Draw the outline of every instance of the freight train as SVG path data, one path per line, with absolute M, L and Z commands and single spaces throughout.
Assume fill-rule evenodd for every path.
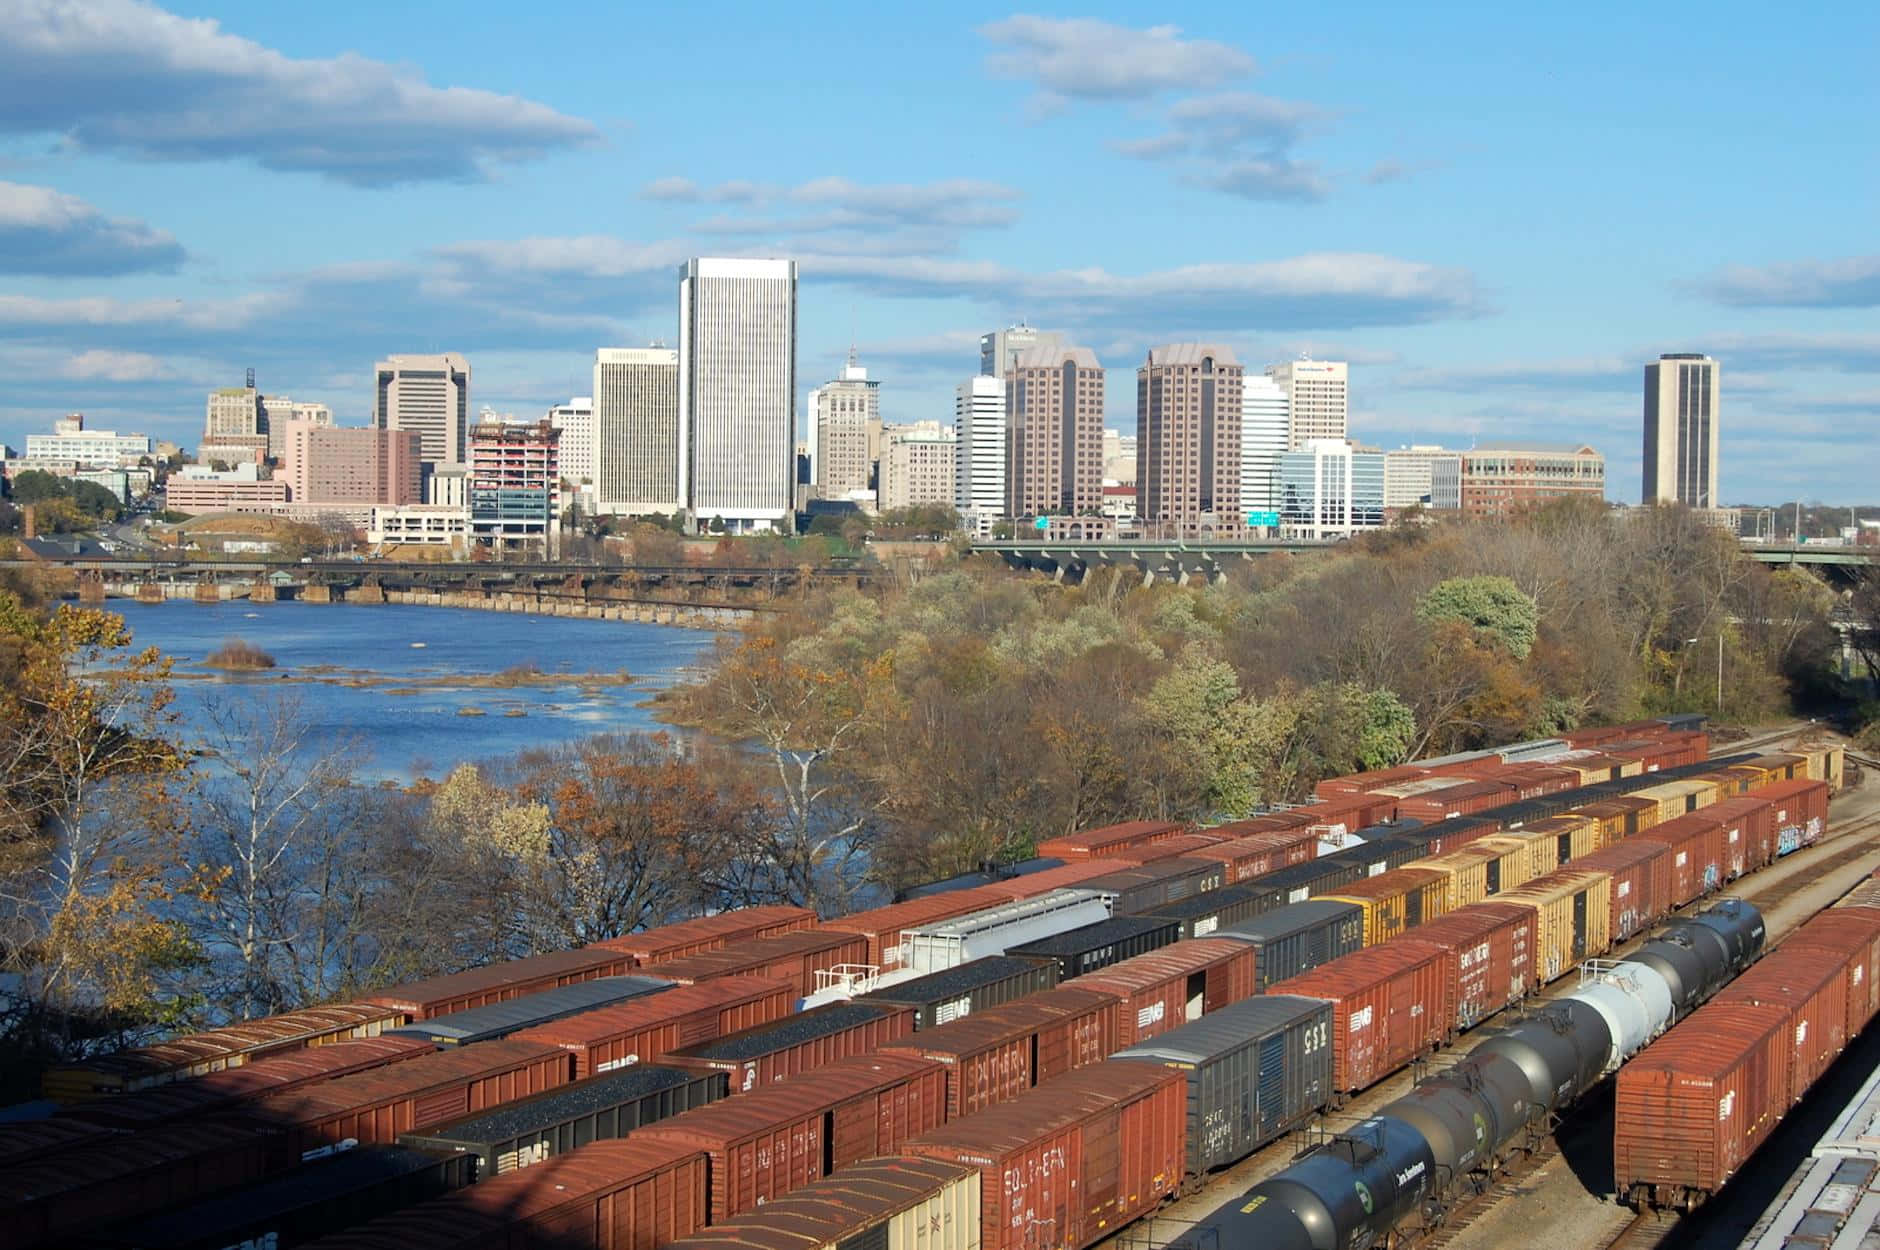
M 1724 900 L 1652 938 L 1625 960 L 1591 968 L 1583 986 L 1472 1049 L 1467 1057 L 1215 1212 L 1202 1223 L 1216 1231 L 1221 1245 L 1258 1246 L 1265 1250 L 1328 1250 L 1385 1243 L 1392 1230 L 1407 1221 L 1438 1222 L 1447 1203 L 1478 1174 L 1492 1173 L 1513 1149 L 1530 1145 L 1537 1130 L 1755 960 L 1765 944 L 1764 921 L 1755 908 L 1742 900 Z

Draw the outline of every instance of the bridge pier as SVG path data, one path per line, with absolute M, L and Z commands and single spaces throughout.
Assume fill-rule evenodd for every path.
M 161 604 L 165 599 L 163 586 L 156 582 L 144 582 L 137 585 L 134 599 L 141 604 Z
M 103 604 L 105 600 L 105 585 L 102 577 L 94 573 L 82 573 L 77 580 L 77 597 L 80 604 L 90 606 Z
M 265 578 L 259 578 L 251 585 L 248 597 L 251 603 L 270 603 L 277 601 L 277 594 L 275 585 Z
M 309 582 L 302 593 L 301 598 L 304 602 L 313 603 L 329 603 L 336 602 L 337 598 L 329 585 L 323 583 Z
M 382 586 L 376 582 L 369 580 L 352 589 L 348 594 L 346 601 L 356 603 L 383 604 L 386 600 Z
M 1143 573 L 1142 587 L 1146 588 L 1153 585 L 1156 579 L 1156 575 L 1154 570 L 1150 568 L 1144 568 Z
M 216 604 L 222 601 L 221 587 L 213 581 L 205 581 L 196 583 L 193 593 L 193 600 L 200 604 Z

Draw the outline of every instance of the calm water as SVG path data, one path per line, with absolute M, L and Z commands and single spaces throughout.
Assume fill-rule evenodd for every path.
M 152 606 L 114 600 L 106 606 L 124 616 L 139 647 L 154 645 L 176 660 L 178 703 L 187 730 L 201 724 L 207 700 L 284 696 L 298 700 L 321 734 L 346 737 L 359 742 L 361 776 L 402 780 L 421 773 L 439 777 L 456 763 L 484 759 L 600 733 L 659 728 L 648 708 L 639 706 L 712 647 L 711 633 L 660 626 L 406 605 L 251 604 L 241 601 L 207 606 L 181 600 Z M 264 674 L 223 675 L 202 667 L 202 659 L 233 637 L 252 643 L 274 657 L 278 667 Z M 509 688 L 426 686 L 426 680 L 477 674 L 496 674 L 525 662 L 568 681 Z M 623 686 L 582 683 L 575 675 L 626 671 L 637 680 Z

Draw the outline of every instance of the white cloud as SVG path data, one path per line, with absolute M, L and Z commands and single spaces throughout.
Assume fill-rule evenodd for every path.
M 138 352 L 91 349 L 70 357 L 59 368 L 60 376 L 70 379 L 118 382 L 142 382 L 168 379 L 174 376 L 172 369 L 156 356 Z
M 1167 25 L 1137 30 L 1092 18 L 1055 18 L 1021 14 L 980 27 L 980 34 L 1003 49 L 988 56 L 987 66 L 995 75 L 1029 81 L 1053 97 L 1109 99 L 1142 98 L 1164 91 L 1207 88 L 1245 76 L 1254 70 L 1253 58 L 1238 49 L 1217 42 L 1182 38 L 1179 28 Z
M 134 272 L 174 270 L 186 256 L 173 236 L 134 219 L 108 217 L 83 199 L 45 187 L 0 181 L 0 273 L 64 276 L 107 276 Z
M 1880 254 L 1836 259 L 1788 262 L 1759 267 L 1730 266 L 1700 285 L 1714 301 L 1733 306 L 1764 307 L 1880 308 Z
M 423 181 L 473 181 L 489 177 L 490 166 L 536 158 L 556 150 L 593 144 L 601 137 L 593 124 L 536 102 L 472 88 L 432 86 L 411 69 L 349 53 L 325 59 L 296 59 L 224 30 L 215 20 L 182 18 L 140 0 L 7 0 L 0 49 L 0 132 L 61 135 L 71 147 L 159 160 L 251 160 L 268 169 L 319 173 L 353 185 L 376 187 Z

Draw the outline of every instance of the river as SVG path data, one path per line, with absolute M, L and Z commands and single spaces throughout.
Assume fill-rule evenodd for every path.
M 154 645 L 174 659 L 183 737 L 199 737 L 211 700 L 293 698 L 321 736 L 357 742 L 357 771 L 361 779 L 405 781 L 418 776 L 441 776 L 457 763 L 509 755 L 524 748 L 549 746 L 600 733 L 661 728 L 644 702 L 711 650 L 713 634 L 674 627 L 409 605 L 250 604 L 242 600 L 208 606 L 180 600 L 153 605 L 113 600 L 107 608 L 124 616 L 138 648 Z M 274 656 L 276 668 L 256 674 L 221 674 L 201 664 L 211 652 L 237 637 Z M 527 663 L 548 675 L 542 681 L 519 685 L 439 684 L 491 677 Z M 633 676 L 626 684 L 611 679 L 622 671 Z

